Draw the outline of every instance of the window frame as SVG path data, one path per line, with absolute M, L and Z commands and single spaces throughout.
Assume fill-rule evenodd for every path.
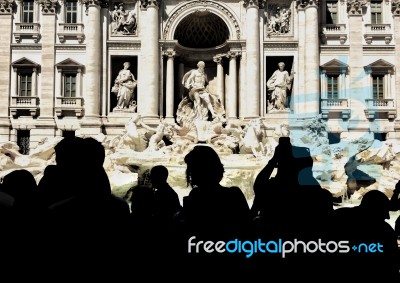
M 17 95 L 23 97 L 32 97 L 33 95 L 32 82 L 33 84 L 33 70 L 20 70 L 22 71 L 18 71 L 18 78 L 17 91 Z M 29 78 L 31 78 L 30 79 L 29 83 L 28 80 L 24 82 L 23 79 L 24 77 Z M 29 90 L 30 94 L 28 95 L 27 91 L 28 92 Z M 21 87 L 24 85 L 25 85 L 25 87 Z M 28 85 L 30 86 L 28 89 Z
M 69 98 L 74 98 L 78 97 L 77 94 L 77 86 L 78 72 L 67 71 L 62 73 L 62 97 Z M 73 83 L 69 82 L 69 87 L 68 95 L 66 95 L 67 93 L 67 86 L 68 84 L 67 79 L 68 77 L 73 78 L 75 79 Z M 72 86 L 74 86 L 74 90 L 72 92 L 71 87 Z
M 26 0 L 28 1 L 23 1 L 21 6 L 21 22 L 24 23 L 34 23 L 35 11 L 35 2 L 32 0 Z M 27 20 L 25 20 L 25 15 L 27 15 Z M 29 3 L 28 7 L 24 6 Z
M 383 8 L 382 1 L 371 1 L 370 6 L 371 11 L 370 12 L 371 20 L 371 24 L 382 24 L 383 22 Z
M 78 2 L 75 0 L 70 0 L 65 2 L 64 18 L 64 22 L 70 24 L 74 24 L 78 23 Z M 68 5 L 73 4 L 71 7 Z
M 385 80 L 385 74 L 377 73 L 373 73 L 371 74 L 372 80 L 372 98 L 376 100 L 384 100 L 387 95 L 385 92 L 386 85 Z
M 340 74 L 334 73 L 328 73 L 326 74 L 327 86 L 327 98 L 335 100 L 335 99 L 339 99 L 339 91 L 340 93 L 339 84 L 339 78 Z M 333 83 L 333 79 L 336 79 L 335 83 L 334 81 Z M 334 86 L 336 86 L 336 89 L 333 89 Z M 336 95 L 333 94 L 337 93 L 336 94 Z
M 326 15 L 330 14 L 330 18 L 332 21 L 333 22 L 328 22 L 328 18 L 326 18 L 326 24 L 338 24 L 338 1 L 326 1 Z M 335 10 L 334 13 L 333 13 L 330 11 L 334 9 Z M 335 17 L 332 17 L 332 15 L 335 15 Z M 332 5 L 331 7 L 329 6 Z

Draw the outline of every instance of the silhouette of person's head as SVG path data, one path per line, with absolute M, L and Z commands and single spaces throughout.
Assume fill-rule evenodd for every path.
M 150 171 L 150 179 L 153 186 L 156 187 L 160 185 L 164 184 L 167 182 L 168 174 L 169 174 L 168 170 L 165 166 L 161 165 L 156 165 L 158 166 L 154 166 Z
M 84 162 L 88 165 L 99 167 L 97 166 L 102 167 L 105 159 L 105 151 L 104 147 L 100 142 L 95 139 L 91 137 L 88 137 L 83 139 L 81 145 L 82 143 L 82 152 L 84 155 Z
M 389 213 L 389 198 L 382 192 L 377 190 L 374 190 L 367 192 L 363 197 L 359 206 L 363 210 L 365 215 L 368 217 L 381 220 L 388 219 L 390 218 Z
M 76 165 L 79 165 L 79 160 L 76 159 L 79 158 L 83 155 L 80 154 L 81 148 L 81 144 L 82 138 L 76 137 L 66 137 L 60 141 L 54 148 L 56 156 L 55 158 L 57 166 L 59 166 L 67 168 L 73 168 L 75 164 Z
M 26 200 L 33 201 L 32 196 L 37 193 L 37 184 L 33 175 L 28 171 L 24 169 L 16 170 L 8 174 L 4 177 L 2 187 L 1 186 L 2 191 L 8 194 L 13 197 L 16 201 L 21 200 Z
M 186 173 L 186 177 L 187 181 L 192 187 L 196 186 L 200 186 L 210 184 L 219 184 L 223 177 L 224 169 L 223 165 L 216 151 L 212 148 L 208 146 L 197 145 L 185 156 L 184 160 L 187 165 Z

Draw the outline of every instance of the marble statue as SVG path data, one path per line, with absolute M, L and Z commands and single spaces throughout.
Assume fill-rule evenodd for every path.
M 188 94 L 183 99 L 178 106 L 177 115 L 177 120 L 180 124 L 185 120 L 190 122 L 197 120 L 208 121 L 216 119 L 224 119 L 225 112 L 218 98 L 209 92 L 208 79 L 205 70 L 205 64 L 202 60 L 197 63 L 197 69 L 191 70 L 185 74 L 182 80 L 183 86 L 188 90 Z
M 113 27 L 112 30 L 112 34 L 134 34 L 136 33 L 137 25 L 136 15 L 134 11 L 125 11 L 125 10 L 122 3 L 117 6 L 117 5 L 114 6 L 114 10 L 110 13 Z
M 134 76 L 129 69 L 130 67 L 130 63 L 126 61 L 123 65 L 124 69 L 120 70 L 112 88 L 112 92 L 114 92 L 117 96 L 117 104 L 114 110 L 129 109 L 135 112 L 136 108 L 136 101 L 134 97 L 134 92 L 137 86 L 137 82 Z
M 243 130 L 243 133 L 241 141 L 240 149 L 240 153 L 252 154 L 256 157 L 261 157 L 266 155 L 265 146 L 264 144 L 266 136 L 265 132 L 265 128 L 261 118 L 257 118 L 252 120 L 247 124 Z
M 110 148 L 128 148 L 139 152 L 144 151 L 147 147 L 148 143 L 146 138 L 145 133 L 149 130 L 153 131 L 153 129 L 149 127 L 143 122 L 142 118 L 139 114 L 135 113 L 129 120 L 125 126 L 125 130 L 122 135 L 117 137 L 110 141 Z M 145 131 L 142 130 L 144 127 Z
M 285 62 L 278 63 L 278 68 L 267 81 L 268 95 L 268 111 L 285 110 L 288 106 L 287 97 L 287 93 L 291 88 L 294 73 L 289 75 L 288 71 L 284 70 L 285 66 Z
M 290 8 L 283 8 L 277 7 L 276 9 L 272 9 L 268 12 L 267 25 L 267 33 L 270 34 L 285 34 L 289 33 L 291 27 L 290 26 L 291 11 Z

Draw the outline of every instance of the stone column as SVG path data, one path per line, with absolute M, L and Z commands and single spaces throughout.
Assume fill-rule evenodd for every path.
M 52 120 L 54 123 L 54 102 L 55 82 L 54 78 L 55 70 L 55 44 L 56 22 L 56 10 L 57 0 L 42 0 L 40 2 L 42 14 L 41 33 L 41 38 L 42 48 L 41 52 L 42 56 L 41 63 L 41 86 L 40 109 L 40 115 L 39 119 Z
M 236 52 L 228 52 L 229 64 L 229 82 L 230 86 L 229 91 L 226 98 L 226 106 L 227 118 L 236 119 L 238 115 L 237 114 L 237 104 L 238 98 L 237 91 L 238 93 L 237 78 L 237 64 L 236 59 L 239 54 Z
M 392 0 L 393 23 L 394 25 L 393 30 L 395 45 L 395 66 L 397 66 L 394 74 L 395 86 L 394 90 L 395 94 L 394 95 L 396 108 L 397 110 L 395 124 L 395 131 L 400 132 L 400 78 L 400 71 L 398 68 L 400 65 L 400 0 Z M 398 136 L 400 139 L 400 134 L 399 132 Z
M 294 104 L 294 113 L 299 114 L 306 114 L 305 99 L 305 65 L 307 65 L 302 62 L 305 62 L 305 44 L 306 40 L 305 21 L 305 5 L 298 0 L 297 7 L 298 31 L 298 57 L 297 72 L 298 72 L 297 76 L 298 82 L 294 81 L 295 85 L 297 82 L 297 87 L 298 93 L 294 96 L 292 91 L 292 100 Z
M 247 86 L 246 80 L 246 76 L 247 72 L 246 63 L 247 59 L 246 52 L 243 52 L 243 47 L 242 50 L 242 54 L 240 58 L 240 73 L 239 78 L 240 76 L 239 84 L 240 82 L 239 102 L 239 118 L 242 119 L 246 116 L 246 105 L 247 97 L 246 99 L 247 94 L 247 90 L 246 86 Z
M 55 97 L 60 97 L 64 96 L 62 94 L 62 70 L 61 68 L 57 68 L 55 75 Z M 57 104 L 57 99 L 56 102 Z
M 31 92 L 31 94 L 33 97 L 37 97 L 37 75 L 38 71 L 37 68 L 33 68 L 32 79 Z
M 100 14 L 101 6 L 100 8 L 101 1 L 95 0 L 85 0 L 82 2 L 86 5 L 87 21 L 87 26 L 85 27 L 86 33 L 86 51 L 86 62 L 85 69 L 86 67 L 85 82 L 85 91 L 83 95 L 85 107 L 85 120 L 92 120 L 93 123 L 99 117 L 100 111 L 101 81 L 101 54 L 102 50 L 101 39 L 101 21 Z
M 247 54 L 246 75 L 246 89 L 247 93 L 246 102 L 246 111 L 245 118 L 249 119 L 259 117 L 260 115 L 260 62 L 260 39 L 259 16 L 259 7 L 266 1 L 262 0 L 244 0 L 244 5 L 246 9 L 246 50 Z
M 168 50 L 163 52 L 163 56 L 167 56 L 166 85 L 166 122 L 174 122 L 174 57 L 176 56 L 176 52 L 172 50 Z
M 321 98 L 323 99 L 327 99 L 327 93 L 326 72 L 325 70 L 322 70 L 320 75 L 321 85 Z
M 216 62 L 217 66 L 217 95 L 219 98 L 223 106 L 225 107 L 225 102 L 224 83 L 224 72 L 222 62 L 222 55 L 218 55 L 213 57 L 213 61 Z
M 352 62 L 350 69 L 350 82 L 351 86 L 350 93 L 350 101 L 351 117 L 349 120 L 348 129 L 353 130 L 364 131 L 369 130 L 369 123 L 366 118 L 364 110 L 366 107 L 366 98 L 370 97 L 371 86 L 366 82 L 367 76 L 364 80 L 360 79 L 360 75 L 364 74 L 363 57 L 363 47 L 364 39 L 361 31 L 363 26 L 362 15 L 362 10 L 366 3 L 364 2 L 349 0 L 347 3 L 349 22 L 349 40 L 350 44 L 349 53 L 349 62 Z M 368 89 L 364 88 L 366 84 Z
M 138 80 L 138 113 L 145 118 L 159 120 L 159 81 L 160 59 L 159 36 L 159 20 L 158 13 L 161 0 L 149 0 L 145 1 L 141 0 L 141 7 L 143 10 L 143 17 L 141 17 L 143 22 L 141 26 L 143 35 L 141 43 L 141 54 L 139 67 L 141 71 Z
M 182 79 L 184 75 L 184 64 L 182 56 L 180 59 L 179 66 L 179 81 L 178 79 L 179 85 L 179 98 L 182 99 L 183 99 L 184 93 L 184 87 L 182 83 Z
M 2 23 L 0 26 L 0 91 L 0 142 L 4 142 L 8 141 L 10 124 L 8 111 L 8 107 L 10 102 L 10 96 L 15 94 L 11 94 L 10 91 L 11 82 L 9 81 L 11 68 L 10 69 L 11 61 L 11 50 L 10 46 L 12 42 L 12 29 L 13 25 L 12 16 L 12 10 L 13 0 L 0 0 L 0 22 Z
M 76 79 L 76 97 L 81 97 L 82 94 L 81 89 L 81 81 L 82 73 L 81 69 L 79 69 L 77 70 Z
M 307 36 L 305 43 L 305 91 L 305 109 L 307 114 L 312 114 L 313 116 L 319 113 L 319 102 L 320 98 L 319 91 L 319 67 L 320 63 L 319 40 L 319 34 L 318 30 L 319 26 L 318 19 L 318 5 L 319 1 L 311 1 L 303 1 L 305 5 L 305 29 Z

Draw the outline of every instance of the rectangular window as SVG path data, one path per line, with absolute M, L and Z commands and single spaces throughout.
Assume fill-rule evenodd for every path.
M 34 1 L 24 1 L 23 4 L 22 11 L 23 17 L 23 22 L 26 23 L 33 23 L 34 11 Z
M 76 97 L 76 74 L 65 74 L 64 77 L 64 97 Z
M 19 96 L 31 96 L 32 94 L 32 73 L 20 73 L 19 76 L 19 93 L 18 91 Z
M 382 75 L 374 75 L 372 76 L 373 82 L 373 99 L 383 99 L 384 97 L 384 76 Z
M 327 78 L 327 93 L 328 99 L 337 99 L 339 98 L 339 94 L 338 91 L 339 91 L 338 84 L 338 75 L 328 75 Z
M 66 15 L 65 16 L 65 23 L 77 23 L 77 2 L 75 1 L 68 1 L 66 2 L 65 11 Z
M 382 24 L 382 1 L 371 1 L 371 24 Z
M 25 155 L 29 154 L 30 148 L 30 131 L 28 130 L 17 130 L 17 145 L 18 145 L 20 149 L 19 151 L 20 153 Z
M 329 24 L 336 24 L 338 23 L 337 18 L 337 11 L 338 13 L 337 5 L 337 1 L 327 1 L 326 14 L 326 23 Z
M 75 131 L 63 130 L 62 133 L 62 137 L 67 138 L 74 138 L 75 136 Z

